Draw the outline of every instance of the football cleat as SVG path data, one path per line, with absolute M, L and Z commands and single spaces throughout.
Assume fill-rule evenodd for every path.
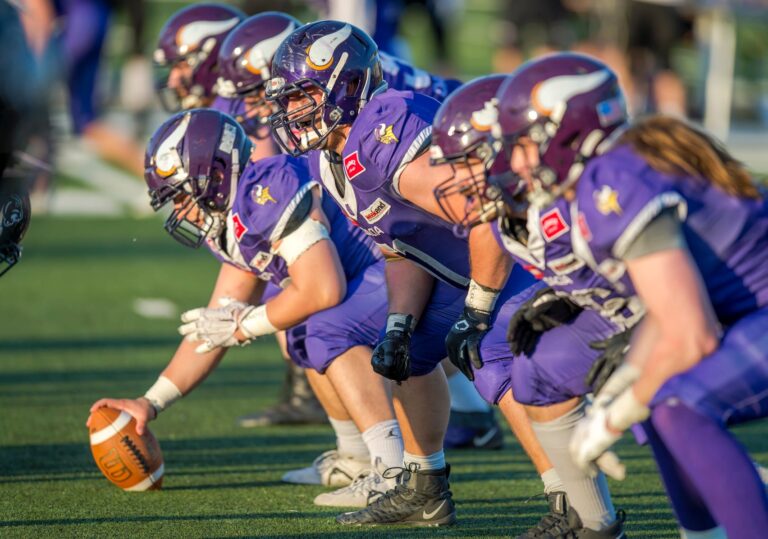
M 483 449 L 494 450 L 503 448 L 503 433 L 492 408 L 486 412 L 459 412 L 451 410 L 448 428 L 444 440 L 444 449 Z
M 343 487 L 349 485 L 370 467 L 370 462 L 366 460 L 361 460 L 341 455 L 335 449 L 324 452 L 314 460 L 311 466 L 286 472 L 282 478 L 283 482 L 298 484 L 311 484 L 332 487 Z
M 384 478 L 383 473 L 378 469 L 373 468 L 359 475 L 350 485 L 334 491 L 320 494 L 314 500 L 315 505 L 323 506 L 344 507 L 366 507 L 375 501 L 387 491 L 395 486 L 393 480 Z
M 547 494 L 549 513 L 542 518 L 536 525 L 516 539 L 626 539 L 623 529 L 623 524 L 625 520 L 625 513 L 621 509 L 617 513 L 617 519 L 608 527 L 598 531 L 583 527 L 581 520 L 577 512 L 570 506 L 565 492 L 559 491 Z
M 394 479 L 396 483 L 395 487 L 387 491 L 365 508 L 353 512 L 343 513 L 336 518 L 337 522 L 343 525 L 358 526 L 397 525 L 432 527 L 455 524 L 456 512 L 448 482 L 449 468 L 421 471 L 412 463 L 409 468 L 390 468 L 384 474 L 384 479 Z

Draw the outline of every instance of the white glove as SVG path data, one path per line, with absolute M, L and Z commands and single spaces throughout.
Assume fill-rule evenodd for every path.
M 230 347 L 242 344 L 248 344 L 250 340 L 241 342 L 235 336 L 241 321 L 256 307 L 227 297 L 223 297 L 219 299 L 220 308 L 198 308 L 181 313 L 181 321 L 185 323 L 178 328 L 179 332 L 187 341 L 203 341 L 194 351 L 201 354 L 209 352 L 220 347 Z
M 632 364 L 624 363 L 610 376 L 598 394 L 594 396 L 592 408 L 604 408 L 612 402 L 638 379 L 640 375 L 640 370 Z
M 576 465 L 586 473 L 593 477 L 597 474 L 599 465 L 604 464 L 603 472 L 616 479 L 623 479 L 624 474 L 624 467 L 613 452 L 605 452 L 621 437 L 621 433 L 615 433 L 608 430 L 607 423 L 608 410 L 603 407 L 593 407 L 577 425 L 571 440 L 569 447 L 571 455 Z

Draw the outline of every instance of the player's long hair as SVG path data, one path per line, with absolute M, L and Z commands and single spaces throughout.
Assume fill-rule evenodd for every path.
M 683 173 L 710 181 L 729 195 L 760 200 L 761 196 L 746 167 L 729 153 L 720 142 L 713 137 L 693 127 L 684 121 L 673 117 L 654 115 L 636 121 L 621 137 L 621 142 L 627 143 L 655 169 L 661 172 L 671 174 Z

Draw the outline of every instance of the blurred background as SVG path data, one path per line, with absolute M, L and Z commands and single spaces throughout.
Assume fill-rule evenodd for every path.
M 466 80 L 492 72 L 509 72 L 526 59 L 553 50 L 575 50 L 595 55 L 615 68 L 628 95 L 632 114 L 663 112 L 688 117 L 710 129 L 758 174 L 768 171 L 768 82 L 768 0 L 248 0 L 228 2 L 251 14 L 266 10 L 284 10 L 307 22 L 319 18 L 343 18 L 367 29 L 384 50 L 404 58 L 420 68 Z M 31 177 L 33 214 L 148 214 L 149 208 L 140 181 L 142 148 L 149 134 L 165 117 L 154 96 L 151 57 L 160 28 L 172 13 L 191 2 L 170 0 L 18 0 L 12 3 L 19 11 L 33 59 L 12 58 L 6 46 L 4 63 L 12 62 L 17 94 L 36 100 L 25 151 L 15 173 Z M 38 95 L 34 94 L 33 80 L 39 81 Z

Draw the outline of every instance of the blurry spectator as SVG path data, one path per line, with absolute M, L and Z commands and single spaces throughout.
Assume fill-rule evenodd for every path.
M 634 91 L 635 111 L 640 112 L 657 112 L 681 116 L 685 116 L 687 108 L 686 94 L 682 81 L 672 68 L 671 58 L 674 47 L 680 43 L 682 39 L 692 31 L 692 22 L 683 15 L 680 8 L 685 4 L 685 0 L 628 0 L 626 12 L 627 28 L 627 51 L 630 69 L 634 82 Z

